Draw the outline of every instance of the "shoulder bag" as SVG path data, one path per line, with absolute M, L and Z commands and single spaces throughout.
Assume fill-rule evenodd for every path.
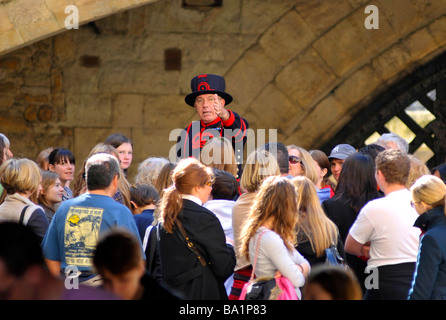
M 333 266 L 342 268 L 347 269 L 347 265 L 344 260 L 339 253 L 335 244 L 333 243 L 329 248 L 325 249 L 326 259 L 326 264 Z
M 208 264 L 205 259 L 204 257 L 198 249 L 190 239 L 185 230 L 182 224 L 179 220 L 178 221 L 177 219 L 176 224 L 180 232 L 179 234 L 182 239 L 186 242 L 188 248 L 195 254 L 196 254 L 200 262 L 203 267 L 207 265 Z
M 253 267 L 250 279 L 243 287 L 239 300 L 299 300 L 294 287 L 291 283 L 288 278 L 284 277 L 278 270 L 274 277 L 265 277 L 255 278 L 255 268 L 261 239 L 264 233 L 268 232 L 268 230 L 264 230 L 260 235 L 256 246 L 255 259 L 254 257 Z

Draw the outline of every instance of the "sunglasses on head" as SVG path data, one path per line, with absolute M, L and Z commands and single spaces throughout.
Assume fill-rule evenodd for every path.
M 300 157 L 294 156 L 289 156 L 289 162 L 292 164 L 302 163 L 302 161 L 298 158 Z

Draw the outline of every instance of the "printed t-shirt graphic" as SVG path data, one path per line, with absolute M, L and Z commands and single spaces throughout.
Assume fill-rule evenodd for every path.
M 100 208 L 84 207 L 70 207 L 65 223 L 65 231 L 64 238 L 66 263 L 69 265 L 85 266 L 87 267 L 92 266 L 92 260 L 98 239 L 103 215 L 104 209 Z

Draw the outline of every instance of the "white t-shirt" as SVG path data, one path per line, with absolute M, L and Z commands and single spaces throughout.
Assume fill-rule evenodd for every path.
M 364 244 L 370 241 L 370 258 L 368 261 L 368 266 L 377 266 L 390 265 L 411 262 L 416 262 L 419 243 L 420 229 L 413 226 L 418 215 L 414 208 L 410 205 L 411 197 L 410 190 L 405 189 L 393 192 L 382 198 L 370 201 L 363 207 L 349 232 L 352 237 L 359 243 Z

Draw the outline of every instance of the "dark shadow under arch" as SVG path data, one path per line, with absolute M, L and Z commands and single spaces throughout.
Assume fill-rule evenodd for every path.
M 409 145 L 409 153 L 414 153 L 423 143 L 432 151 L 433 155 L 426 163 L 429 169 L 446 161 L 446 52 L 425 65 L 419 68 L 382 94 L 369 105 L 363 109 L 326 144 L 321 149 L 328 154 L 335 145 L 342 143 L 347 143 L 357 148 L 364 146 L 367 139 L 376 132 L 382 134 L 390 131 L 384 125 L 396 116 L 415 136 Z M 433 116 L 431 121 L 424 126 L 416 122 L 407 112 L 409 106 L 415 104 L 429 112 Z

